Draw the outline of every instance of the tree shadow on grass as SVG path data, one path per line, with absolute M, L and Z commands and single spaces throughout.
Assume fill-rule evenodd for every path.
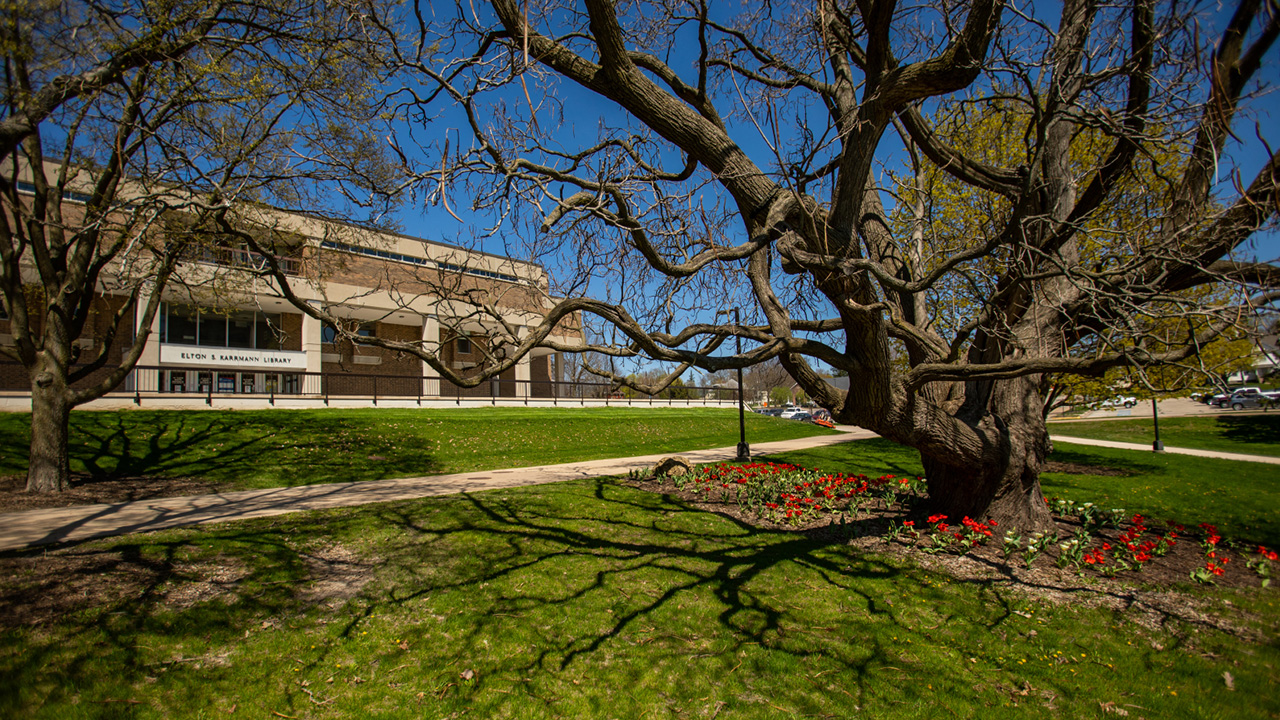
M 804 467 L 821 467 L 825 471 L 842 471 L 874 477 L 889 474 L 900 476 L 917 476 L 923 473 L 919 452 L 914 449 L 883 438 L 868 438 L 831 446 L 775 454 L 765 457 L 765 461 L 790 463 Z
M 142 423 L 132 416 L 137 413 L 101 414 L 77 424 L 76 431 L 87 439 L 87 468 L 102 468 L 116 476 L 163 474 L 193 476 L 234 484 L 240 478 L 264 478 L 267 486 L 286 486 L 431 474 L 442 468 L 426 444 L 403 443 L 391 446 L 378 432 L 377 423 L 364 416 L 351 417 L 340 414 L 273 412 L 212 413 L 167 411 L 151 413 Z M 103 459 L 119 459 L 115 468 L 103 466 Z
M 1097 454 L 1081 448 L 1077 445 L 1057 444 L 1046 460 L 1072 465 L 1114 469 L 1122 471 L 1127 475 L 1163 474 L 1166 470 L 1158 465 L 1131 458 Z
M 84 488 L 154 478 L 195 478 L 221 489 L 245 489 L 255 487 L 289 487 L 321 483 L 380 479 L 434 474 L 445 470 L 428 443 L 414 443 L 383 436 L 374 421 L 337 414 L 272 412 L 131 411 L 127 412 L 73 412 L 69 453 L 76 484 Z M 0 423 L 0 440 L 6 440 L 3 468 L 25 473 L 30 432 L 29 417 Z M 104 497 L 80 502 L 118 502 L 129 498 L 103 486 Z M 145 490 L 131 490 L 132 495 L 146 496 Z
M 541 489 L 555 498 L 522 493 L 504 500 L 501 491 L 371 507 L 363 520 L 349 518 L 350 511 L 239 524 L 233 530 L 189 531 L 61 548 L 47 561 L 43 550 L 0 554 L 0 567 L 29 580 L 5 585 L 0 610 L 11 630 L 36 624 L 49 630 L 39 641 L 27 636 L 25 652 L 3 652 L 7 688 L 0 691 L 0 713 L 23 709 L 25 688 L 77 678 L 87 700 L 97 684 L 108 694 L 148 677 L 194 675 L 194 663 L 139 649 L 139 637 L 171 636 L 175 643 L 214 647 L 257 631 L 264 619 L 313 611 L 295 590 L 307 582 L 306 546 L 322 540 L 360 544 L 360 522 L 393 532 L 398 541 L 360 549 L 378 553 L 378 582 L 342 612 L 344 637 L 354 637 L 376 616 L 408 614 L 447 592 L 466 594 L 481 611 L 459 641 L 476 658 L 512 614 L 543 616 L 591 614 L 627 596 L 603 630 L 577 624 L 562 636 L 542 638 L 533 656 L 484 667 L 483 674 L 561 673 L 604 650 L 614 652 L 643 626 L 665 632 L 674 646 L 682 629 L 671 624 L 670 605 L 692 602 L 711 614 L 726 639 L 704 657 L 727 656 L 758 643 L 796 657 L 824 658 L 861 678 L 884 662 L 876 650 L 851 657 L 840 649 L 802 639 L 784 593 L 754 587 L 763 576 L 778 572 L 795 573 L 835 591 L 869 615 L 891 617 L 893 611 L 864 585 L 890 581 L 902 572 L 898 567 L 833 552 L 830 538 L 762 532 L 729 518 L 727 523 L 668 497 L 652 497 L 602 481 L 588 487 Z M 214 595 L 183 605 L 174 603 L 182 588 L 209 584 L 207 562 L 233 569 Z M 320 651 L 299 660 L 302 671 L 333 663 L 330 653 Z M 565 583 L 548 586 L 543 578 L 579 567 Z M 65 703 L 69 696 L 56 689 L 40 703 Z M 27 633 L 5 632 L 11 643 Z M 445 506 L 444 515 L 422 512 Z
M 710 514 L 675 498 L 596 480 L 369 506 L 65 547 L 51 556 L 71 558 L 67 567 L 42 567 L 44 550 L 0 554 L 0 576 L 27 579 L 0 583 L 0 644 L 0 669 L 10 681 L 0 692 L 0 714 L 20 713 L 36 702 L 54 708 L 76 696 L 88 703 L 132 697 L 133 687 L 157 677 L 153 696 L 187 707 L 209 707 L 213 699 L 240 702 L 242 711 L 285 712 L 315 709 L 301 685 L 279 679 L 313 677 L 348 659 L 366 630 L 392 630 L 405 646 L 385 642 L 355 658 L 360 667 L 421 667 L 431 693 L 420 712 L 439 715 L 483 698 L 508 711 L 579 689 L 564 686 L 573 673 L 604 673 L 609 657 L 644 666 L 674 657 L 721 668 L 726 675 L 748 656 L 762 668 L 791 667 L 835 672 L 853 707 L 882 692 L 888 673 L 907 662 L 892 641 L 900 636 L 969 646 L 1011 621 L 1014 604 L 1000 586 L 976 580 L 978 596 L 942 588 L 933 574 L 886 556 L 867 554 L 845 545 L 847 537 L 868 537 L 881 531 L 867 523 L 801 532 L 766 531 L 730 516 Z M 353 599 L 318 605 L 301 591 L 314 579 L 313 557 L 337 545 L 363 556 L 375 578 Z M 782 700 L 802 713 L 821 712 L 832 694 L 817 682 L 794 684 Z M 967 688 L 967 669 L 925 657 L 913 669 Z M 352 640 L 346 647 L 283 634 L 280 651 L 262 647 L 267 633 L 287 632 L 287 627 Z M 182 592 L 210 584 L 214 566 L 232 569 L 209 596 Z M 56 595 L 65 604 L 46 607 L 38 630 L 31 627 L 30 607 Z M 529 646 L 528 653 L 498 653 L 493 646 L 514 635 Z M 218 669 L 217 657 L 232 652 L 233 664 L 249 670 Z M 462 669 L 477 670 L 478 681 L 456 682 Z M 902 688 L 905 698 L 924 702 L 921 688 Z M 236 650 L 253 635 L 258 650 Z M 238 695 L 216 698 L 230 683 Z M 930 623 L 921 622 L 921 607 L 929 607 Z M 99 594 L 80 597 L 92 585 Z
M 1244 416 L 1236 415 L 1229 415 L 1218 417 L 1217 422 L 1223 437 L 1242 444 L 1280 444 L 1280 413 L 1275 414 L 1257 414 Z
M 552 513 L 489 493 L 465 495 L 464 500 L 483 521 L 446 530 L 421 524 L 410 507 L 383 510 L 379 518 L 404 528 L 410 536 L 438 539 L 456 535 L 482 538 L 489 551 L 476 558 L 474 573 L 449 584 L 409 584 L 367 604 L 361 617 L 352 620 L 352 630 L 367 617 L 384 616 L 389 607 L 404 607 L 445 590 L 471 592 L 484 597 L 485 607 L 466 634 L 464 655 L 483 657 L 486 639 L 502 634 L 512 616 L 556 617 L 555 608 L 602 617 L 603 629 L 545 636 L 527 661 L 485 668 L 482 673 L 524 676 L 536 673 L 563 673 L 601 652 L 611 654 L 629 646 L 655 641 L 676 651 L 687 650 L 691 628 L 670 615 L 684 616 L 684 603 L 698 634 L 709 630 L 699 609 L 711 612 L 720 641 L 697 649 L 696 659 L 728 659 L 755 645 L 805 661 L 820 659 L 837 665 L 856 686 L 887 661 L 875 637 L 867 635 L 868 645 L 854 657 L 834 645 L 795 635 L 804 623 L 791 609 L 786 588 L 768 574 L 796 574 L 816 589 L 837 591 L 846 603 L 861 606 L 860 619 L 870 615 L 895 623 L 893 608 L 865 585 L 892 581 L 903 573 L 901 567 L 839 551 L 828 532 L 796 533 L 765 532 L 729 516 L 716 516 L 715 528 L 689 526 L 685 514 L 707 516 L 705 512 L 666 495 L 654 496 L 597 480 L 591 513 Z M 556 585 L 527 589 L 519 579 L 550 572 L 564 563 L 588 562 L 594 569 Z M 389 560 L 392 575 L 413 576 L 415 554 L 398 553 Z
M 158 651 L 143 638 L 173 637 L 177 648 L 227 640 L 244 620 L 277 615 L 296 606 L 293 589 L 305 574 L 296 552 L 287 547 L 286 536 L 275 529 L 249 529 L 219 533 L 214 550 L 201 537 L 141 535 L 110 543 L 85 543 L 66 546 L 51 554 L 47 548 L 0 553 L 0 576 L 0 650 L 6 682 L 0 685 L 0 716 L 25 717 L 42 705 L 78 704 L 83 693 L 92 717 L 133 716 L 127 683 L 184 671 L 204 663 L 217 664 L 217 657 Z M 48 693 L 37 699 L 28 694 L 38 686 Z

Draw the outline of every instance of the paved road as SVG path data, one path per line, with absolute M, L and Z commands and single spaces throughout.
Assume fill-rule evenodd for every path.
M 1194 415 L 1216 415 L 1235 412 L 1230 410 L 1224 411 L 1187 398 L 1173 398 L 1158 401 L 1157 406 L 1161 417 L 1174 417 Z M 1054 419 L 1054 422 L 1069 422 L 1085 420 L 1149 418 L 1153 415 L 1150 400 L 1139 401 L 1133 408 L 1109 408 L 1088 411 L 1079 416 L 1069 419 Z M 1256 410 L 1244 412 L 1261 412 Z
M 312 510 L 368 504 L 622 474 L 651 467 L 661 458 L 676 453 L 696 464 L 733 460 L 737 447 L 520 468 L 387 480 L 329 484 L 165 498 L 125 503 L 89 505 L 0 514 L 0 550 L 4 550 L 200 524 L 268 516 Z M 873 432 L 842 426 L 843 433 L 752 445 L 754 457 L 875 437 Z

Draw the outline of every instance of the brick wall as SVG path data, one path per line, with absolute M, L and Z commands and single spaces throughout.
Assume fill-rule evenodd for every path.
M 421 360 L 410 354 L 368 346 L 358 346 L 347 340 L 339 339 L 336 343 L 323 345 L 324 353 L 340 355 L 339 362 L 323 362 L 321 370 L 326 374 L 327 392 L 332 395 L 418 396 L 422 373 Z M 378 322 L 374 324 L 374 336 L 390 340 L 413 342 L 421 339 L 421 327 Z M 352 375 L 379 375 L 376 381 L 370 377 L 352 377 Z
M 325 278 L 352 285 L 374 289 L 393 289 L 403 296 L 425 295 L 438 298 L 491 303 L 503 308 L 541 313 L 544 309 L 541 296 L 537 289 L 527 285 L 458 273 L 446 273 L 436 269 L 329 250 L 319 250 L 316 257 Z
M 283 313 L 280 319 L 282 335 L 282 349 L 290 351 L 302 351 L 302 331 L 303 315 L 296 313 Z
M 80 347 L 79 359 L 75 364 L 82 364 L 95 357 L 102 347 L 103 341 L 114 315 L 126 302 L 127 298 L 110 296 L 96 296 L 90 307 L 90 316 L 79 339 Z M 108 351 L 106 365 L 89 376 L 73 384 L 77 388 L 87 387 L 103 380 L 114 368 L 118 367 L 124 352 L 134 337 L 133 319 L 131 315 L 121 321 L 115 341 Z M 23 365 L 6 360 L 0 361 L 0 390 L 17 391 L 30 391 L 29 375 Z M 0 334 L 11 335 L 10 320 L 0 321 Z M 42 328 L 41 318 L 35 317 L 32 326 L 37 339 Z M 41 306 L 36 303 L 30 303 L 29 307 L 35 309 Z

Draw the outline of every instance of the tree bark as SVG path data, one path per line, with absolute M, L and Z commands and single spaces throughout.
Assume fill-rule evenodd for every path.
M 60 372 L 47 357 L 36 364 L 31 376 L 32 409 L 29 466 L 26 488 L 27 492 L 61 492 L 69 487 L 70 479 L 68 448 L 70 403 L 68 397 L 65 372 Z
M 1031 378 L 997 382 L 987 411 L 974 427 L 985 440 L 979 462 L 957 461 L 957 456 L 933 456 L 922 453 L 929 495 L 928 511 L 947 515 L 950 523 L 958 523 L 966 516 L 976 520 L 995 519 L 1002 529 L 1016 528 L 1023 533 L 1049 529 L 1052 523 L 1039 483 L 1039 475 L 1051 446 L 1041 410 L 1042 401 Z

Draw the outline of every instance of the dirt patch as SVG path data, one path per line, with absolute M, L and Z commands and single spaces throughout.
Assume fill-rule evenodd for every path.
M 28 493 L 25 489 L 25 476 L 13 475 L 0 477 L 0 513 L 104 503 L 111 504 L 159 498 L 213 493 L 225 489 L 225 485 L 195 478 L 148 477 L 95 477 L 81 474 L 72 476 L 70 488 L 62 493 Z
M 245 585 L 255 570 L 245 559 L 226 555 L 191 558 L 197 548 L 176 545 L 168 558 L 139 557 L 136 547 L 127 545 L 119 548 L 95 549 L 78 546 L 49 550 L 29 550 L 0 557 L 0 628 L 60 623 L 70 613 L 99 610 L 133 613 L 148 608 L 184 609 L 206 602 L 238 603 L 245 595 Z M 376 564 L 341 545 L 331 544 L 298 552 L 309 576 L 294 588 L 299 601 L 336 607 L 357 595 L 374 576 Z
M 1130 471 L 1114 467 L 1089 465 L 1076 463 L 1051 461 L 1045 461 L 1042 472 L 1081 475 L 1087 475 L 1120 477 L 1134 475 Z
M 334 606 L 356 597 L 364 586 L 373 578 L 375 564 L 343 546 L 332 544 L 310 550 L 301 555 L 308 569 L 309 580 L 300 589 L 299 597 L 306 603 Z
M 181 608 L 188 608 L 200 603 L 217 600 L 230 604 L 238 601 L 240 585 L 252 572 L 243 562 L 233 558 L 218 558 L 194 563 L 180 563 L 175 565 L 173 573 L 161 589 L 162 601 L 165 605 Z
M 1111 578 L 1099 573 L 1090 565 L 1081 570 L 1057 567 L 1058 544 L 1050 544 L 1029 568 L 1018 552 L 1005 557 L 999 531 L 984 544 L 962 555 L 949 551 L 932 554 L 925 551 L 929 538 L 886 540 L 892 524 L 914 519 L 917 527 L 928 527 L 923 515 L 869 497 L 859 513 L 841 516 L 827 515 L 815 521 L 796 525 L 776 523 L 741 508 L 729 490 L 694 492 L 650 479 L 627 479 L 623 483 L 644 490 L 667 495 L 697 507 L 764 530 L 799 533 L 819 540 L 853 545 L 865 550 L 900 557 L 963 582 L 980 583 L 1061 605 L 1078 605 L 1124 610 L 1127 618 L 1147 628 L 1167 628 L 1170 621 L 1222 630 L 1246 639 L 1261 640 L 1259 632 L 1246 626 L 1250 619 L 1238 611 L 1227 613 L 1228 600 L 1198 597 L 1186 592 L 1192 568 L 1205 566 L 1205 556 L 1199 537 L 1184 532 L 1164 556 L 1154 558 L 1139 571 L 1124 571 Z M 1227 558 L 1224 575 L 1214 578 L 1219 587 L 1260 587 L 1260 578 L 1245 566 L 1247 557 L 1223 545 L 1216 551 L 1219 559 Z M 1106 542 L 1117 546 L 1121 530 L 1108 528 L 1093 531 L 1094 547 Z M 1058 520 L 1058 533 L 1065 542 L 1081 528 L 1076 521 Z M 1152 529 L 1163 535 L 1166 528 L 1152 523 Z
M 123 549 L 86 549 L 77 547 L 48 551 L 31 551 L 0 558 L 0 626 L 35 626 L 57 622 L 70 613 L 122 605 L 136 607 L 140 604 L 170 603 L 185 607 L 211 598 L 224 596 L 248 573 L 237 560 L 189 562 L 138 557 L 131 547 Z

